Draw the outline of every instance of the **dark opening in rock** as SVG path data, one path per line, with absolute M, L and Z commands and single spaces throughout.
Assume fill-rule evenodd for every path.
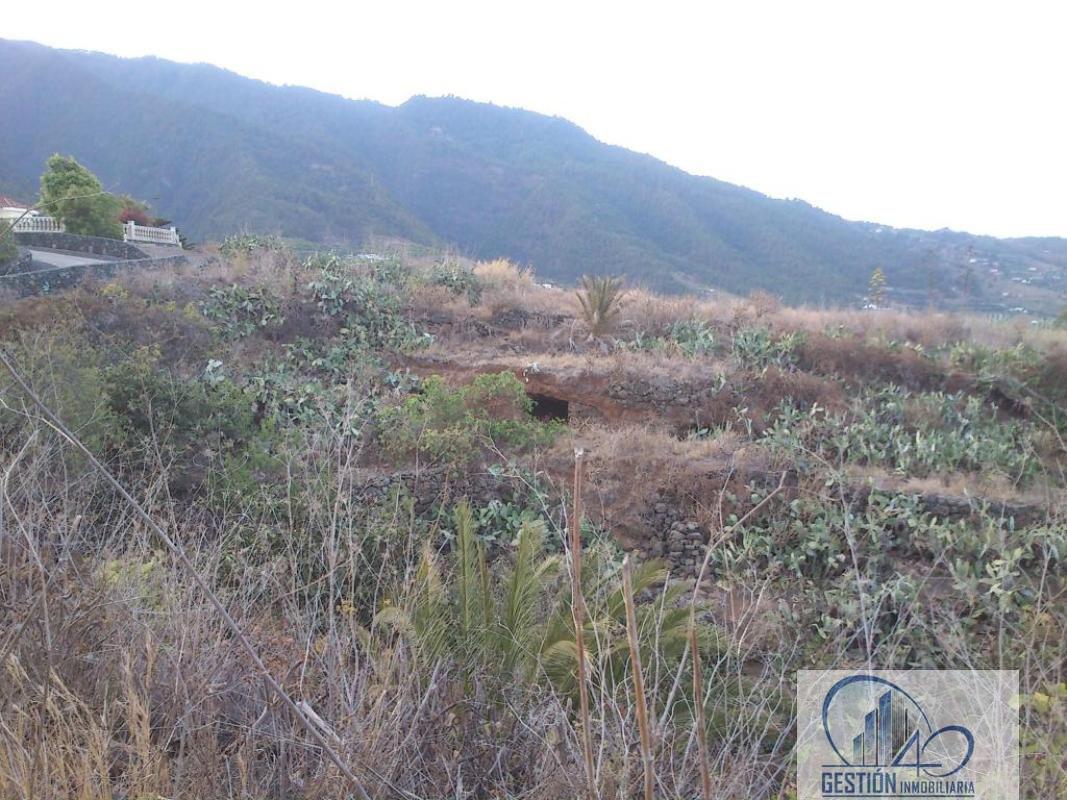
M 536 418 L 543 421 L 556 421 L 567 422 L 569 417 L 569 402 L 563 399 L 536 393 L 527 393 L 533 402 L 532 415 Z

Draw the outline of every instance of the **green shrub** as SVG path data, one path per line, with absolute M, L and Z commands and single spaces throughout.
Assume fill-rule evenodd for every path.
M 515 531 L 526 525 L 544 522 L 534 510 L 518 502 L 509 502 L 493 499 L 486 504 L 472 509 L 477 525 L 478 540 L 488 546 L 504 545 L 511 541 Z
M 365 347 L 407 350 L 426 346 L 433 339 L 429 335 L 420 333 L 405 315 L 406 296 L 403 292 L 403 281 L 391 265 L 395 262 L 380 262 L 368 271 L 360 265 L 353 265 L 334 255 L 315 255 L 305 261 L 304 267 L 314 275 L 307 287 L 319 308 L 325 316 L 345 319 L 343 334 Z
M 92 452 L 104 455 L 120 445 L 123 439 L 120 419 L 107 402 L 105 370 L 106 363 L 101 352 L 85 341 L 78 331 L 65 328 L 60 328 L 37 335 L 23 333 L 13 342 L 6 344 L 12 358 L 30 387 L 71 430 L 75 431 Z M 27 431 L 35 415 L 28 417 L 23 412 L 32 402 L 16 389 L 8 372 L 0 368 L 0 441 Z
M 867 632 L 883 647 L 904 646 L 911 660 L 931 666 L 941 663 L 941 643 L 930 633 L 945 631 L 945 623 L 962 626 L 973 643 L 995 634 L 997 625 L 1016 619 L 1041 602 L 1043 569 L 1055 575 L 1062 571 L 1067 537 L 1061 526 L 1049 525 L 1017 530 L 1012 518 L 977 507 L 967 519 L 947 519 L 926 511 L 920 496 L 871 491 L 862 501 L 841 499 L 838 474 L 826 478 L 826 493 L 805 493 L 790 500 L 777 500 L 771 510 L 735 530 L 710 555 L 714 573 L 744 580 L 770 575 L 778 581 L 778 591 L 804 597 L 792 606 L 789 623 L 811 628 L 819 641 L 861 641 Z M 943 581 L 952 603 L 948 610 L 933 604 L 920 592 L 930 579 Z M 902 565 L 924 564 L 918 578 Z M 760 499 L 759 488 L 750 484 L 752 502 Z
M 693 318 L 693 319 L 675 321 L 668 330 L 668 338 L 675 343 L 686 356 L 692 357 L 710 354 L 714 349 L 715 342 L 714 331 L 708 323 L 701 319 Z
M 1024 797 L 1067 797 L 1067 682 L 1050 682 L 1039 689 L 1020 697 L 1021 710 L 1028 724 L 1023 726 L 1021 733 L 1021 747 L 1024 758 L 1027 785 Z
M 279 324 L 283 321 L 279 302 L 268 289 L 246 288 L 236 285 L 225 288 L 212 288 L 209 293 L 209 299 L 200 305 L 202 315 L 216 323 L 216 330 L 225 338 L 240 338 L 248 336 L 260 329 Z
M 275 235 L 265 235 L 246 233 L 232 235 L 225 238 L 219 247 L 220 253 L 227 256 L 244 255 L 251 255 L 257 251 L 276 252 L 284 252 L 287 248 L 283 240 Z
M 522 450 L 550 441 L 559 425 L 541 423 L 529 416 L 533 404 L 519 379 L 509 372 L 481 375 L 465 386 L 451 388 L 439 375 L 428 378 L 423 384 L 421 393 L 410 397 L 401 404 L 385 408 L 379 416 L 379 436 L 386 450 L 396 456 L 419 452 L 427 455 L 434 461 L 460 466 L 470 463 L 489 445 Z
M 714 353 L 715 339 L 713 328 L 703 320 L 694 318 L 674 322 L 667 329 L 663 336 L 646 336 L 640 331 L 635 331 L 633 340 L 619 344 L 622 349 L 662 352 L 671 355 L 680 354 L 690 358 Z
M 776 418 L 764 433 L 764 441 L 779 450 L 790 454 L 803 464 L 811 452 L 829 460 L 887 467 L 903 475 L 919 477 L 958 471 L 991 473 L 1000 472 L 1015 482 L 1032 478 L 1041 471 L 1041 463 L 1035 452 L 1032 424 L 1014 419 L 1001 420 L 975 396 L 939 393 L 914 393 L 892 385 L 862 392 L 854 400 L 850 411 L 831 415 L 817 405 L 805 412 L 787 400 L 780 405 Z
M 159 352 L 151 348 L 142 348 L 123 361 L 105 370 L 106 395 L 109 407 L 118 418 L 130 444 L 164 452 L 172 458 L 177 472 L 197 473 L 204 460 L 217 459 L 220 463 L 230 454 L 243 450 L 262 435 L 254 419 L 252 399 L 244 391 L 220 372 L 221 367 L 209 368 L 207 376 L 190 380 L 158 365 Z
M 435 285 L 445 286 L 453 296 L 465 296 L 471 305 L 475 305 L 480 301 L 482 289 L 481 282 L 471 269 L 465 267 L 455 262 L 447 261 L 435 265 L 430 275 L 430 282 Z
M 391 286 L 402 291 L 408 289 L 412 279 L 412 272 L 398 257 L 390 256 L 375 259 L 370 262 L 370 272 L 374 279 L 380 283 Z
M 981 380 L 988 381 L 1001 377 L 1012 377 L 1024 381 L 1033 376 L 1041 365 L 1041 354 L 1028 344 L 1020 343 L 1010 348 L 991 348 L 972 342 L 959 342 L 951 347 L 948 355 L 950 365 L 955 368 L 965 370 L 974 374 Z
M 795 368 L 800 347 L 803 343 L 803 334 L 795 331 L 775 337 L 770 330 L 764 327 L 751 327 L 741 329 L 734 335 L 732 343 L 732 352 L 735 359 L 740 365 L 749 368 L 763 370 L 772 365 L 785 369 Z
M 0 268 L 15 261 L 18 257 L 19 253 L 14 235 L 11 231 L 11 226 L 5 223 L 0 223 Z

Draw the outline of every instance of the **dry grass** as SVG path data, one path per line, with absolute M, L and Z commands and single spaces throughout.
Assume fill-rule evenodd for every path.
M 898 309 L 860 310 L 815 309 L 807 307 L 783 307 L 768 317 L 772 328 L 783 331 L 799 330 L 812 333 L 839 330 L 872 340 L 907 342 L 934 349 L 966 341 L 989 347 L 1004 348 L 1025 344 L 1043 352 L 1065 342 L 1065 332 L 1033 326 L 1027 318 L 995 320 L 975 315 Z
M 608 464 L 617 464 L 632 461 L 632 453 L 641 453 L 641 464 L 634 464 L 635 468 L 647 467 L 647 477 L 664 469 L 698 472 L 709 466 L 722 466 L 728 463 L 743 450 L 743 442 L 738 434 L 724 433 L 714 437 L 680 438 L 669 429 L 646 423 L 631 423 L 609 426 L 597 423 L 589 423 L 576 428 L 574 436 L 590 453 L 589 458 Z M 662 475 L 662 481 L 669 484 L 675 476 L 670 472 Z
M 678 320 L 696 318 L 711 319 L 710 312 L 714 305 L 688 296 L 665 296 L 652 293 L 645 289 L 637 288 L 628 290 L 623 305 L 621 317 L 624 328 L 659 333 L 665 331 L 670 324 Z
M 349 787 L 270 695 L 191 581 L 93 476 L 68 483 L 59 458 L 63 445 L 46 430 L 36 429 L 1 460 L 0 583 L 4 680 L 0 682 L 0 796 L 14 800 L 76 798 L 107 800 L 115 797 L 346 798 Z M 346 441 L 317 438 L 315 452 L 290 464 L 291 479 L 312 501 L 299 535 L 319 544 L 327 571 L 306 572 L 293 549 L 268 561 L 226 544 L 233 535 L 243 535 L 241 516 L 208 521 L 194 508 L 179 508 L 149 488 L 150 512 L 180 535 L 200 571 L 223 593 L 228 608 L 253 640 L 274 675 L 321 719 L 337 749 L 375 797 L 523 797 L 539 800 L 577 795 L 586 781 L 580 733 L 565 699 L 536 684 L 515 683 L 501 699 L 487 694 L 481 676 L 465 674 L 447 657 L 425 664 L 405 640 L 369 626 L 334 589 L 334 576 L 366 575 L 359 541 L 375 532 L 353 521 L 341 499 L 355 469 Z M 628 798 L 640 781 L 634 705 L 625 696 L 599 689 L 592 696 L 587 734 L 594 740 L 594 781 L 605 800 Z M 680 708 L 657 721 L 658 747 L 648 764 L 658 786 L 671 795 L 691 795 L 701 778 L 686 713 Z M 717 753 L 711 768 L 717 782 L 740 793 L 778 783 L 783 744 L 768 753 L 758 732 L 737 719 L 729 760 Z M 645 666 L 651 687 L 669 686 L 675 678 L 653 652 Z M 718 684 L 749 655 L 745 650 L 712 666 L 707 681 Z M 418 537 L 397 508 L 398 535 Z M 760 679 L 771 691 L 782 679 L 768 669 Z M 159 474 L 144 489 L 167 480 Z
M 497 340 L 472 339 L 466 338 L 460 341 L 449 339 L 438 341 L 414 357 L 439 363 L 442 371 L 488 370 L 495 367 L 521 369 L 531 367 L 554 375 L 569 376 L 595 376 L 628 375 L 639 376 L 651 381 L 667 381 L 678 384 L 698 383 L 706 384 L 728 368 L 728 362 L 714 358 L 690 359 L 681 356 L 643 351 L 615 350 L 602 353 L 590 349 L 576 350 L 563 345 L 560 349 L 551 351 L 530 349 L 528 353 L 516 354 Z M 528 330 L 525 335 L 535 339 L 545 335 L 542 331 Z M 505 345 L 516 340 L 509 338 L 502 341 Z
M 135 296 L 185 302 L 203 297 L 210 288 L 233 285 L 254 286 L 285 300 L 292 298 L 307 280 L 297 257 L 291 253 L 257 250 L 252 253 L 229 257 L 199 253 L 190 256 L 190 262 L 176 267 L 145 270 L 132 267 L 124 271 L 112 281 L 119 283 Z
M 343 757 L 377 797 L 522 797 L 531 800 L 579 796 L 587 782 L 582 738 L 594 740 L 594 781 L 603 800 L 634 798 L 644 783 L 632 690 L 592 693 L 589 725 L 579 726 L 570 698 L 556 693 L 542 675 L 513 675 L 499 693 L 487 673 L 468 671 L 460 653 L 426 659 L 404 635 L 375 625 L 375 611 L 410 602 L 404 578 L 416 569 L 414 554 L 439 531 L 397 499 L 372 509 L 353 493 L 366 436 L 346 421 L 335 430 L 294 425 L 278 448 L 280 497 L 255 480 L 238 502 L 205 493 L 185 503 L 170 490 L 188 476 L 173 473 L 165 445 L 151 440 L 127 476 L 153 515 L 188 548 L 281 683 L 325 722 Z M 47 427 L 21 415 L 17 401 L 0 433 L 0 798 L 119 798 L 344 798 L 351 795 L 340 775 L 267 691 L 190 579 Z M 837 376 L 935 386 L 945 371 L 909 350 L 890 350 L 884 340 L 913 341 L 932 348 L 967 336 L 997 344 L 1030 343 L 1046 354 L 1052 381 L 1067 363 L 1064 334 L 953 316 L 781 308 L 769 297 L 703 301 L 633 292 L 628 296 L 623 329 L 661 332 L 678 319 L 702 318 L 724 337 L 748 324 L 809 333 L 799 368 L 744 369 L 727 356 L 686 358 L 676 352 L 604 351 L 572 342 L 567 325 L 532 326 L 499 338 L 477 339 L 469 331 L 443 337 L 419 358 L 457 379 L 482 369 L 536 369 L 597 393 L 614 380 L 703 388 L 725 375 L 720 408 L 701 407 L 704 422 L 729 422 L 743 405 L 758 424 L 783 397 L 835 409 L 850 397 Z M 718 565 L 709 613 L 728 621 L 721 647 L 695 682 L 653 652 L 643 664 L 648 689 L 650 758 L 656 797 L 695 797 L 705 782 L 687 686 L 696 686 L 708 720 L 707 779 L 721 798 L 788 797 L 790 788 L 793 674 L 802 667 L 848 667 L 864 663 L 859 638 L 879 618 L 822 618 L 839 633 L 795 624 L 802 582 L 819 602 L 843 610 L 853 587 L 878 575 L 847 570 L 788 584 L 785 549 L 766 559 L 739 529 L 734 562 Z M 566 484 L 575 443 L 586 449 L 585 511 L 627 546 L 648 542 L 648 506 L 662 494 L 709 530 L 724 532 L 723 515 L 752 509 L 751 484 L 797 467 L 735 428 L 689 439 L 653 411 L 644 422 L 577 421 L 540 460 L 519 465 Z M 213 287 L 237 282 L 266 287 L 289 304 L 291 335 L 331 336 L 299 291 L 299 270 L 268 255 L 161 273 L 128 274 L 54 297 L 23 299 L 0 310 L 0 332 L 44 339 L 58 336 L 57 323 L 92 323 L 78 334 L 163 345 L 187 367 L 202 364 L 212 338 L 202 321 L 181 311 Z M 969 599 L 953 595 L 937 628 L 939 666 L 1019 667 L 1028 692 L 1063 682 L 1062 562 L 1044 562 L 1034 604 L 993 619 L 998 631 L 979 641 L 951 615 Z M 474 267 L 484 284 L 482 305 L 474 306 L 439 287 L 417 286 L 407 314 L 483 322 L 510 308 L 543 315 L 574 312 L 573 293 L 540 287 L 526 270 L 496 261 Z M 850 468 L 844 477 L 882 482 L 895 491 L 982 494 L 1059 509 L 1045 527 L 1062 526 L 1063 492 L 1037 483 L 1024 494 L 1003 480 L 959 474 L 921 480 Z M 908 629 L 917 607 L 899 606 L 900 616 L 882 631 L 871 658 L 906 663 L 925 617 Z M 844 512 L 836 485 L 821 468 L 801 475 L 788 496 Z M 254 336 L 227 349 L 227 363 L 246 364 L 277 342 Z M 53 385 L 61 386 L 68 365 L 58 357 L 46 362 Z M 104 413 L 100 398 L 86 398 L 85 417 Z M 562 515 L 565 493 L 550 492 L 551 513 Z M 944 563 L 909 564 L 922 579 Z M 798 525 L 785 546 L 793 549 L 809 531 Z M 855 334 L 834 339 L 822 333 L 839 325 Z
M 413 319 L 426 320 L 444 318 L 456 323 L 461 323 L 465 320 L 477 318 L 473 309 L 465 298 L 456 296 L 445 286 L 429 284 L 417 285 L 412 291 L 406 308 Z
M 643 547 L 648 537 L 647 513 L 658 495 L 684 498 L 700 518 L 709 521 L 719 512 L 713 500 L 729 475 L 747 476 L 770 469 L 770 460 L 760 447 L 745 443 L 737 433 L 727 432 L 704 438 L 681 438 L 667 428 L 645 423 L 607 425 L 592 422 L 574 425 L 574 435 L 560 441 L 546 457 L 546 468 L 562 476 L 571 446 L 581 446 L 586 452 L 587 478 L 586 509 L 592 518 L 613 531 L 613 535 L 628 547 Z
M 945 365 L 928 358 L 911 348 L 893 348 L 869 342 L 858 336 L 842 337 L 831 337 L 822 333 L 814 332 L 807 335 L 800 347 L 799 364 L 802 368 L 820 375 L 837 375 L 855 384 L 891 383 L 914 389 L 930 390 L 944 388 L 949 380 Z
M 875 487 L 892 493 L 926 495 L 944 495 L 960 497 L 972 497 L 978 500 L 990 500 L 1015 504 L 1032 505 L 1038 508 L 1067 508 L 1067 491 L 1050 481 L 1038 481 L 1033 485 L 1023 488 L 1006 476 L 987 473 L 947 473 L 925 477 L 901 476 L 879 468 L 868 466 L 851 465 L 844 471 L 857 486 L 869 482 Z
M 700 299 L 688 296 L 665 296 L 634 288 L 628 294 L 623 317 L 633 329 L 660 334 L 673 322 L 689 319 L 702 319 L 723 333 L 754 325 L 764 325 L 780 333 L 795 331 L 808 333 L 845 332 L 868 340 L 908 342 L 933 350 L 963 341 L 970 341 L 989 347 L 1012 347 L 1022 342 L 1042 352 L 1064 345 L 1067 335 L 1062 331 L 1031 325 L 1029 318 L 994 320 L 979 315 L 899 309 L 860 310 L 785 306 L 774 296 L 765 292 L 756 292 L 744 299 L 723 296 L 712 299 Z
M 557 288 L 546 288 L 536 284 L 530 287 L 495 287 L 491 286 L 483 292 L 483 303 L 489 318 L 509 309 L 518 309 L 530 314 L 551 316 L 562 315 L 573 318 L 578 314 L 578 305 L 573 293 Z
M 520 267 L 505 259 L 497 259 L 492 261 L 476 263 L 473 267 L 473 272 L 478 279 L 482 281 L 487 288 L 494 289 L 529 290 L 534 287 L 534 274 L 532 269 L 527 267 Z

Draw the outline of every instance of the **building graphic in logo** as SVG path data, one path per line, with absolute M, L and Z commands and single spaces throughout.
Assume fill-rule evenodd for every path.
M 817 672 L 798 673 L 798 787 L 800 800 L 839 798 L 899 798 L 918 797 L 965 800 L 987 797 L 1008 800 L 1018 796 L 1018 715 L 1012 704 L 1017 685 L 1017 673 L 981 671 Z
M 904 749 L 906 743 L 916 735 L 918 722 L 911 710 L 902 702 L 893 703 L 893 691 L 887 690 L 880 696 L 877 708 L 865 714 L 863 731 L 853 738 L 851 763 L 855 765 L 876 766 L 890 765 Z

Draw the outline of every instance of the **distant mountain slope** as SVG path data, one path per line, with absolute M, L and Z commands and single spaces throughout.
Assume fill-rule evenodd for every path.
M 882 265 L 895 298 L 904 302 L 1049 312 L 1058 308 L 1067 282 L 1067 240 L 999 240 L 949 232 L 906 231 L 844 220 L 799 201 L 778 200 L 715 179 L 692 176 L 653 158 L 599 142 L 566 120 L 452 98 L 415 98 L 395 108 L 368 101 L 353 101 L 303 88 L 273 86 L 206 65 L 182 65 L 152 58 L 131 60 L 0 40 L 0 189 L 23 189 L 34 182 L 46 157 L 56 150 L 73 154 L 94 169 L 108 185 L 147 198 L 198 237 L 218 237 L 242 227 L 330 243 L 359 243 L 376 234 L 429 243 L 450 243 L 477 257 L 505 256 L 531 264 L 546 278 L 568 281 L 585 272 L 620 272 L 658 288 L 718 287 L 739 293 L 762 287 L 794 301 L 854 303 L 863 295 L 872 268 Z
M 33 183 L 51 152 L 71 153 L 88 164 L 109 187 L 151 199 L 154 206 L 198 235 L 220 236 L 244 226 L 325 241 L 358 240 L 386 228 L 398 236 L 425 240 L 434 238 L 431 232 L 394 201 L 371 174 L 347 160 L 335 161 L 308 143 L 213 110 L 130 89 L 130 81 L 109 82 L 78 66 L 78 57 L 34 45 L 0 42 L 0 118 L 0 162 L 15 170 L 9 181 L 20 188 Z

